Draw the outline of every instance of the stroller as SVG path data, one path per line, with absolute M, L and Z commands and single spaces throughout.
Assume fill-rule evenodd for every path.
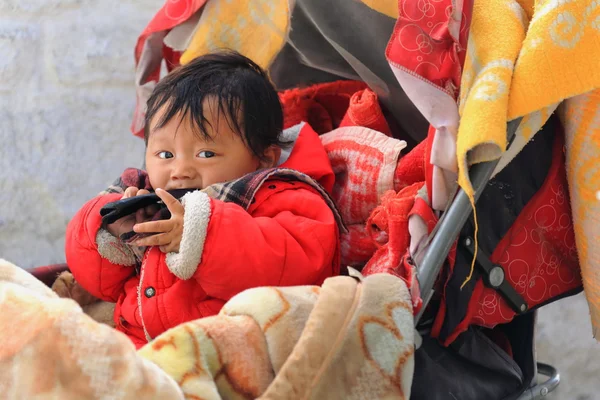
M 272 79 L 280 90 L 339 80 L 363 81 L 378 95 L 393 136 L 408 141 L 412 154 L 419 153 L 425 163 L 422 189 L 411 195 L 410 215 L 421 219 L 426 232 L 417 240 L 413 230 L 410 248 L 399 253 L 397 262 L 392 269 L 369 264 L 364 268 L 371 273 L 386 272 L 401 276 L 412 290 L 416 310 L 415 327 L 422 339 L 415 355 L 415 371 L 412 387 L 412 399 L 447 399 L 449 395 L 462 399 L 536 399 L 544 397 L 559 385 L 559 373 L 551 366 L 535 362 L 534 328 L 537 308 L 582 290 L 566 186 L 564 138 L 558 117 L 550 117 L 536 137 L 499 173 L 491 178 L 499 160 L 475 164 L 469 174 L 477 203 L 474 216 L 471 199 L 465 191 L 456 187 L 447 189 L 449 201 L 440 208 L 432 194 L 440 173 L 430 161 L 442 131 L 430 125 L 423 104 L 413 103 L 415 93 L 408 92 L 385 58 L 387 40 L 404 26 L 433 27 L 446 15 L 424 13 L 418 22 L 402 25 L 402 17 L 395 26 L 399 6 L 409 16 L 412 2 L 330 0 L 326 6 L 336 12 L 324 12 L 322 0 L 297 0 L 293 8 L 289 35 L 275 51 L 258 45 L 249 56 L 268 65 Z M 160 79 L 161 60 L 171 70 L 192 53 L 194 31 L 189 26 L 200 24 L 212 6 L 210 1 L 167 2 L 143 33 L 136 48 L 138 104 L 132 127 L 134 134 L 143 135 L 143 104 L 154 83 Z M 452 93 L 458 93 L 473 4 L 465 0 L 460 6 L 459 35 L 445 37 L 442 30 L 437 31 L 434 43 L 442 49 L 451 48 L 452 56 L 436 65 L 437 78 Z M 541 232 L 535 221 L 549 222 L 545 211 L 568 217 L 550 231 Z M 32 272 L 48 285 L 64 266 L 38 268 Z M 521 121 L 517 118 L 507 124 L 507 141 L 512 141 Z M 414 57 L 412 53 L 390 55 L 394 48 L 388 48 L 388 57 Z M 537 384 L 537 374 L 548 376 L 543 383 Z M 173 13 L 174 3 L 179 3 L 180 14 Z M 534 156 L 540 160 L 533 169 L 530 164 Z M 529 273 L 529 265 L 537 265 L 536 270 Z M 276 14 L 276 1 L 269 11 Z M 267 13 L 269 6 L 265 4 L 261 12 Z M 530 174 L 521 174 L 526 165 Z M 273 31 L 281 28 L 274 22 Z

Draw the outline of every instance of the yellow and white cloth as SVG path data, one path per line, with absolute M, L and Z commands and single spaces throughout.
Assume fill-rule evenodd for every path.
M 291 15 L 296 4 L 296 0 L 252 0 L 218 1 L 212 0 L 206 2 L 191 38 L 185 46 L 185 52 L 181 55 L 180 63 L 185 64 L 197 57 L 215 50 L 225 48 L 236 50 L 253 60 L 263 68 L 267 69 L 285 44 L 287 40 L 291 24 Z M 390 17 L 397 18 L 398 14 L 397 0 L 360 0 L 368 7 Z M 185 27 L 177 27 L 174 29 L 188 29 Z
M 507 164 L 534 136 L 558 107 L 566 130 L 567 166 L 576 237 L 585 291 L 588 299 L 595 334 L 600 333 L 600 245 L 600 202 L 596 195 L 600 187 L 600 60 L 600 0 L 487 0 L 474 2 L 467 53 L 462 79 L 459 109 L 460 119 L 457 142 L 458 183 L 471 196 L 473 192 L 468 176 L 468 167 L 475 163 L 501 158 L 497 171 Z M 519 117 L 524 117 L 511 147 L 507 153 L 506 122 Z
M 286 42 L 290 23 L 290 9 L 294 6 L 287 0 L 238 0 L 234 1 L 208 1 L 204 7 L 195 31 L 187 48 L 181 57 L 180 62 L 184 65 L 199 56 L 219 49 L 228 48 L 238 51 L 253 60 L 263 68 L 268 67 Z

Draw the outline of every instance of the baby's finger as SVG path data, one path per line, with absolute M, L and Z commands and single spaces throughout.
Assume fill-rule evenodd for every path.
M 136 211 L 135 216 L 135 222 L 137 223 L 141 223 L 147 220 L 148 218 L 144 210 L 145 209 L 140 209 Z
M 136 196 L 138 196 L 147 194 L 151 193 L 147 190 L 145 189 L 141 189 L 137 192 Z
M 136 187 L 131 186 L 126 189 L 122 197 L 123 199 L 125 198 L 134 197 L 138 191 L 138 188 Z
M 172 224 L 170 220 L 162 220 L 160 221 L 156 221 L 141 223 L 134 225 L 133 230 L 137 233 L 158 233 L 169 232 L 172 228 Z
M 179 243 L 176 243 L 171 241 L 169 244 L 165 245 L 159 247 L 160 251 L 164 253 L 177 252 L 179 251 Z
M 168 234 L 164 233 L 154 235 L 150 236 L 139 239 L 134 242 L 134 245 L 142 247 L 157 246 L 163 246 L 169 244 L 171 240 Z
M 157 205 L 155 204 L 144 207 L 144 211 L 145 213 L 148 218 L 152 218 L 160 209 L 161 208 Z
M 168 192 L 162 189 L 156 189 L 156 193 L 161 199 L 167 207 L 172 214 L 184 214 L 184 208 L 182 204 Z
M 167 244 L 169 245 L 160 246 L 159 249 L 161 252 L 166 254 L 167 253 L 172 252 L 175 250 L 173 245 L 171 244 Z

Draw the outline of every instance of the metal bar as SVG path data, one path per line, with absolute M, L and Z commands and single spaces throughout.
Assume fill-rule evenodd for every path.
M 548 379 L 540 384 L 536 384 L 523 392 L 516 400 L 538 400 L 544 398 L 558 387 L 560 383 L 560 375 L 556 369 L 549 365 L 541 363 L 537 363 L 538 373 L 541 375 L 548 377 Z
M 433 287 L 451 247 L 455 241 L 472 211 L 469 199 L 465 192 L 461 189 L 438 223 L 438 228 L 427 249 L 420 264 L 417 268 L 417 277 L 420 287 L 421 296 L 424 302 L 420 313 L 415 317 L 415 326 L 417 325 L 423 312 L 432 296 Z M 474 189 L 476 202 L 487 184 L 499 160 L 495 160 L 474 165 L 471 169 L 469 175 Z M 511 143 L 522 118 L 518 118 L 507 123 L 507 141 Z

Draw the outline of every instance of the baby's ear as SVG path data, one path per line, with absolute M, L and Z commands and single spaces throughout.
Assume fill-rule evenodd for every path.
M 263 160 L 261 160 L 260 165 L 261 168 L 272 168 L 277 166 L 281 155 L 281 148 L 276 145 L 272 145 L 267 148 L 263 154 Z

